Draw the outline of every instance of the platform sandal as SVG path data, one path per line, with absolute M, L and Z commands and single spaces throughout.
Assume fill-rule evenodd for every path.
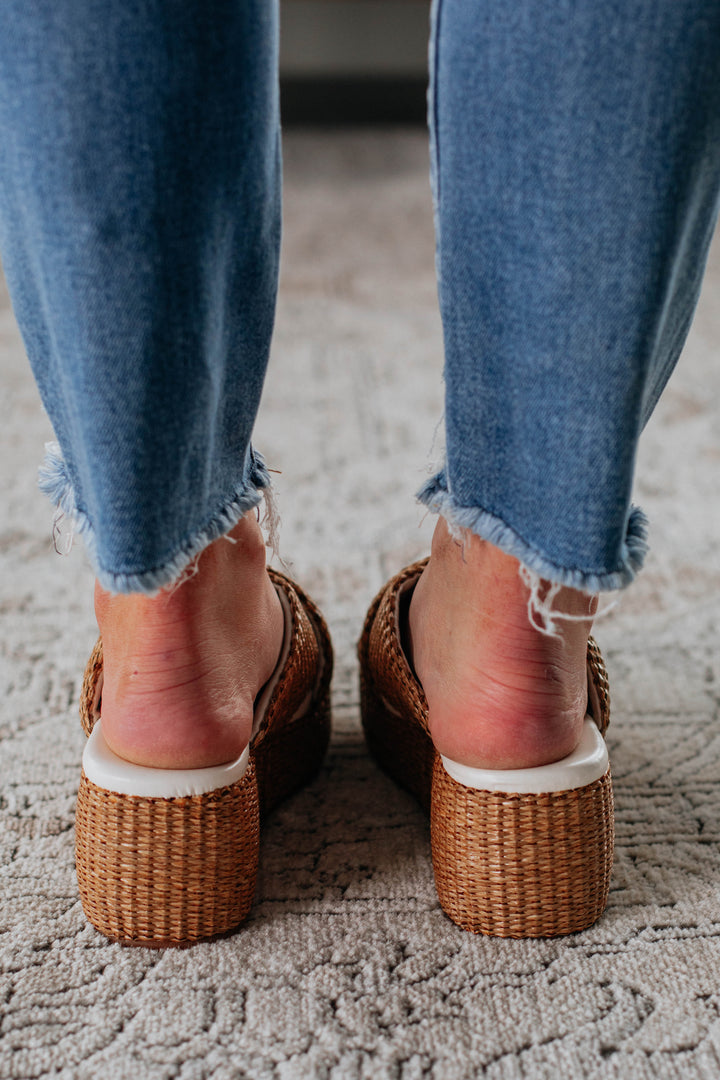
M 401 638 L 412 591 L 428 560 L 407 567 L 384 587 L 369 609 L 359 647 L 362 720 L 368 747 L 380 767 L 416 798 L 430 815 L 433 868 L 440 904 L 448 916 L 462 928 L 475 933 L 514 938 L 550 937 L 582 930 L 596 921 L 606 907 L 613 854 L 614 825 L 612 783 L 604 737 L 609 719 L 609 692 L 606 670 L 597 644 L 590 637 L 587 650 L 588 709 L 580 745 L 567 757 L 549 766 L 515 770 L 484 770 L 468 768 L 439 755 L 430 739 L 425 695 L 405 656 Z
M 333 659 L 327 627 L 317 608 L 299 587 L 282 574 L 269 569 L 285 614 L 284 640 L 276 671 L 257 699 L 251 743 L 238 760 L 217 767 L 192 770 L 151 769 L 126 762 L 111 751 L 102 736 L 102 644 L 99 639 L 86 666 L 80 705 L 81 720 L 87 737 L 76 811 L 76 869 L 82 904 L 89 921 L 106 936 L 126 944 L 161 947 L 183 945 L 229 933 L 247 917 L 253 901 L 257 871 L 260 823 L 278 802 L 310 781 L 320 767 L 331 733 L 329 688 Z

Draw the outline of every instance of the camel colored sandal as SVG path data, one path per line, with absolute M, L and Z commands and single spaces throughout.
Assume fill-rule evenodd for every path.
M 333 659 L 328 630 L 317 608 L 301 589 L 282 574 L 269 570 L 285 612 L 285 637 L 276 672 L 258 697 L 251 743 L 238 760 L 222 766 L 192 770 L 153 769 L 134 765 L 116 756 L 103 740 L 100 716 L 102 685 L 102 644 L 99 639 L 86 667 L 80 707 L 82 724 L 87 736 L 76 814 L 76 865 L 81 900 L 87 917 L 103 934 L 122 943 L 159 947 L 188 944 L 230 932 L 246 918 L 252 905 L 257 871 L 260 821 L 276 804 L 311 780 L 321 764 L 331 732 L 329 688 Z
M 369 749 L 381 768 L 413 795 L 430 814 L 433 867 L 440 902 L 447 915 L 462 928 L 475 933 L 514 938 L 549 937 L 580 931 L 595 922 L 606 907 L 613 854 L 613 794 L 604 736 L 609 720 L 608 678 L 599 649 L 591 637 L 588 643 L 588 713 L 580 746 L 566 758 L 551 765 L 510 771 L 470 769 L 440 756 L 430 739 L 425 695 L 402 650 L 400 628 L 406 620 L 411 593 L 428 560 L 407 567 L 384 587 L 369 609 L 359 647 L 362 720 Z

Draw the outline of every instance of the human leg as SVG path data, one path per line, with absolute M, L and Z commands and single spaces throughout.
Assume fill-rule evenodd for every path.
M 268 355 L 276 288 L 279 236 L 279 160 L 275 6 L 266 2 L 103 5 L 86 0 L 81 3 L 6 4 L 0 13 L 1 233 L 4 262 L 17 316 L 42 396 L 60 443 L 45 463 L 43 487 L 82 531 L 98 577 L 97 612 L 106 647 L 103 722 L 110 743 L 124 756 L 152 765 L 200 766 L 232 758 L 248 741 L 254 697 L 274 668 L 282 638 L 282 617 L 276 593 L 266 573 L 262 538 L 247 512 L 259 502 L 268 474 L 250 442 Z M 198 575 L 179 590 L 147 595 L 175 582 L 202 550 Z M 233 528 L 234 544 L 219 538 Z
M 276 15 L 274 4 L 233 2 L 107 5 L 84 0 L 80 3 L 5 4 L 0 14 L 2 123 L 0 221 L 3 257 L 15 311 L 42 397 L 61 445 L 45 466 L 44 486 L 83 531 L 101 585 L 113 591 L 153 591 L 174 581 L 195 554 L 257 504 L 268 476 L 249 442 L 265 371 L 274 311 L 280 227 Z
M 423 491 L 423 500 L 444 511 L 455 524 L 484 535 L 548 579 L 592 592 L 628 584 L 639 561 L 637 517 L 628 508 L 637 439 L 676 361 L 692 318 L 717 213 L 720 166 L 720 15 L 706 0 L 558 5 L 485 5 L 481 11 L 461 0 L 441 0 L 436 10 L 434 93 L 432 110 L 440 301 L 445 335 L 447 398 L 447 469 Z
M 629 502 L 637 440 L 679 354 L 692 317 L 716 216 L 720 173 L 720 18 L 715 7 L 699 0 L 666 4 L 491 5 L 479 10 L 459 0 L 440 0 L 435 9 L 431 113 L 440 295 L 446 350 L 447 465 L 422 490 L 420 499 L 446 517 L 455 533 L 468 530 L 464 550 L 453 544 L 440 522 L 435 547 L 410 609 L 413 653 L 429 701 L 431 730 L 450 755 L 479 764 L 537 764 L 561 756 L 579 736 L 584 712 L 583 646 L 591 621 L 559 622 L 557 637 L 543 637 L 527 625 L 527 588 L 517 581 L 518 560 L 538 579 L 564 586 L 553 605 L 577 617 L 591 614 L 588 594 L 628 584 L 641 564 L 645 545 L 643 516 Z M 453 642 L 438 653 L 432 626 L 453 626 Z
M 280 181 L 277 75 L 277 4 L 263 0 L 176 3 L 154 0 L 107 6 L 91 0 L 23 5 L 11 0 L 0 12 L 0 238 L 15 310 L 59 445 L 48 454 L 41 485 L 83 533 L 97 577 L 95 600 L 101 635 L 88 661 L 81 696 L 81 718 L 87 737 L 76 812 L 76 866 L 83 907 L 96 928 L 121 941 L 147 945 L 184 944 L 232 930 L 246 917 L 254 898 L 261 816 L 315 774 L 327 745 L 332 651 L 321 616 L 300 589 L 282 575 L 266 569 L 263 538 L 253 514 L 269 476 L 250 442 L 269 350 L 277 281 Z
M 720 159 L 720 18 L 714 6 L 698 0 L 683 3 L 471 4 L 464 0 L 435 0 L 430 108 L 440 304 L 446 344 L 446 466 L 422 488 L 420 500 L 440 514 L 429 562 L 410 566 L 385 586 L 370 608 L 360 645 L 362 715 L 369 745 L 378 762 L 430 811 L 434 873 L 442 908 L 468 930 L 509 937 L 552 936 L 584 929 L 599 917 L 607 902 L 613 845 L 612 784 L 603 735 L 610 715 L 607 679 L 597 646 L 588 636 L 598 591 L 626 586 L 643 563 L 646 521 L 628 504 L 637 439 L 681 348 L 693 311 L 716 214 Z

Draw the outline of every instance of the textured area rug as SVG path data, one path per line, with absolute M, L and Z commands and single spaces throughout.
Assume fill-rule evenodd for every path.
M 432 524 L 412 502 L 427 468 L 442 407 L 441 336 L 436 303 L 426 145 L 421 132 L 291 134 L 286 140 L 286 218 L 282 283 L 273 358 L 256 439 L 277 476 L 282 556 L 327 614 L 337 651 L 333 744 L 319 780 L 276 812 L 264 832 L 257 900 L 248 924 L 232 938 L 182 951 L 155 952 L 109 944 L 83 918 L 73 873 L 73 814 L 82 743 L 76 704 L 84 660 L 94 640 L 90 572 L 80 545 L 65 559 L 54 553 L 50 537 L 51 508 L 35 490 L 35 474 L 48 430 L 5 296 L 0 311 L 3 519 L 0 527 L 1 745 L 0 1076 L 4 1077 L 354 1080 L 557 1078 L 715 1078 L 720 1075 L 720 506 L 720 247 L 714 250 L 699 314 L 679 369 L 646 433 L 639 461 L 636 498 L 651 515 L 653 552 L 638 581 L 596 628 L 612 677 L 614 714 L 609 736 L 617 798 L 617 852 L 609 908 L 595 927 L 565 940 L 517 942 L 475 938 L 457 929 L 440 911 L 433 886 L 427 826 L 418 808 L 367 759 L 360 733 L 354 646 L 368 602 L 387 576 L 428 548 Z

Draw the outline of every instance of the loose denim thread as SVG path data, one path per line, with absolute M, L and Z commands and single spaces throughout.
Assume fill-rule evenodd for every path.
M 272 485 L 262 490 L 264 509 L 261 515 L 259 505 L 255 508 L 259 526 L 266 534 L 265 546 L 271 550 L 271 557 L 276 558 L 283 566 L 285 565 L 279 553 L 279 534 L 280 518 L 276 508 L 274 493 Z M 193 578 L 198 574 L 201 557 L 208 548 L 199 551 L 173 584 L 163 587 L 169 594 L 173 594 L 189 580 Z M 218 538 L 234 545 L 238 541 L 227 532 Z
M 281 524 L 281 518 L 277 506 L 277 495 L 271 483 L 263 489 L 263 512 L 259 519 L 259 525 L 266 534 L 266 545 L 269 549 L 273 558 L 277 558 L 281 565 L 287 569 L 285 562 L 280 554 L 279 535 Z M 270 472 L 277 472 L 271 468 Z
M 590 616 L 586 615 L 575 615 L 555 609 L 552 605 L 562 585 L 558 583 L 551 583 L 546 595 L 541 599 L 540 590 L 546 587 L 547 581 L 521 563 L 519 567 L 519 576 L 529 591 L 527 606 L 529 622 L 537 631 L 545 636 L 556 638 L 560 637 L 558 622 L 586 622 Z M 605 616 L 619 604 L 619 596 L 591 616 L 594 621 Z
M 585 622 L 589 616 L 569 614 L 552 607 L 562 586 L 574 588 L 592 596 L 602 592 L 619 590 L 631 582 L 642 565 L 647 551 L 647 518 L 639 507 L 631 507 L 624 545 L 624 567 L 618 571 L 596 574 L 555 566 L 534 550 L 501 520 L 484 510 L 468 507 L 459 507 L 448 489 L 446 469 L 443 465 L 420 489 L 416 497 L 431 512 L 437 513 L 445 519 L 451 536 L 464 548 L 470 536 L 475 535 L 493 544 L 519 560 L 519 576 L 528 589 L 528 618 L 531 625 L 545 636 L 557 638 L 560 633 L 559 622 Z M 594 614 L 594 620 L 604 617 L 620 602 L 618 597 Z
M 196 554 L 193 559 L 181 573 L 175 582 L 168 585 L 164 586 L 162 591 L 166 592 L 171 596 L 180 588 L 197 575 L 199 570 L 199 562 L 206 548 Z
M 529 590 L 527 605 L 529 622 L 537 631 L 545 636 L 556 638 L 560 636 L 557 621 L 581 622 L 587 619 L 587 615 L 575 615 L 557 610 L 552 607 L 555 598 L 563 586 L 559 583 L 549 582 L 539 574 L 529 569 L 520 561 L 518 569 L 518 575 Z M 452 522 L 445 518 L 450 535 L 462 548 L 462 555 L 464 561 L 466 544 L 471 536 L 476 535 L 469 530 L 458 527 Z M 618 605 L 618 597 L 592 616 L 593 620 L 601 618 Z M 545 589 L 549 584 L 546 594 L 542 599 L 540 595 L 541 589 Z M 432 512 L 428 508 L 426 513 Z
M 68 556 L 74 544 L 75 532 L 75 525 L 72 517 L 68 517 L 62 509 L 56 508 L 52 522 L 52 536 L 53 546 L 56 553 L 63 556 Z M 66 531 L 65 525 L 66 521 L 69 526 Z
M 270 477 L 262 457 L 257 451 L 252 450 L 252 468 L 243 489 L 238 491 L 193 538 L 182 545 L 179 551 L 160 567 L 143 573 L 124 573 L 105 570 L 98 563 L 95 531 L 86 513 L 77 507 L 73 488 L 59 444 L 52 442 L 45 444 L 45 459 L 38 471 L 39 489 L 50 498 L 57 508 L 53 524 L 53 536 L 59 536 L 60 523 L 67 519 L 71 524 L 72 536 L 76 533 L 82 536 L 93 568 L 100 584 L 111 592 L 157 594 L 161 589 L 177 584 L 184 575 L 193 576 L 197 569 L 192 567 L 197 557 L 215 540 L 227 534 L 248 511 L 257 507 L 270 484 Z M 270 513 L 271 532 L 277 525 L 277 516 Z

